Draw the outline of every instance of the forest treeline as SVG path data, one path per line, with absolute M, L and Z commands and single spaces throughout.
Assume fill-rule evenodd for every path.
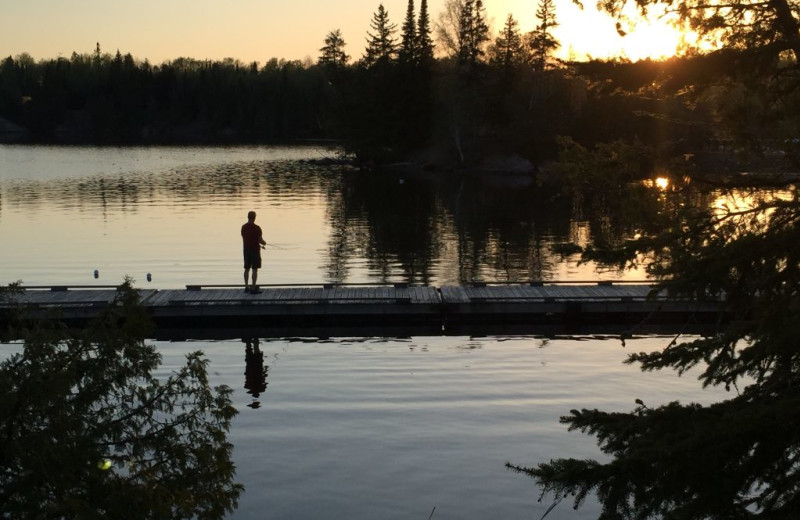
M 754 149 L 789 142 L 795 130 L 785 123 L 785 108 L 764 101 L 767 90 L 776 87 L 763 75 L 763 55 L 735 48 L 656 61 L 597 60 L 564 62 L 553 57 L 560 43 L 551 35 L 556 22 L 553 0 L 540 0 L 536 14 L 538 25 L 524 35 L 510 13 L 499 33 L 491 36 L 482 0 L 451 0 L 434 24 L 423 0 L 417 13 L 411 0 L 399 30 L 381 4 L 373 16 L 363 56 L 354 60 L 345 53 L 346 44 L 339 29 L 326 35 L 316 63 L 273 59 L 263 65 L 230 59 L 215 61 L 181 58 L 154 65 L 125 53 L 103 53 L 99 43 L 94 52 L 38 61 L 26 55 L 5 58 L 0 65 L 0 117 L 6 121 L 5 141 L 14 138 L 35 142 L 118 144 L 163 143 L 270 143 L 303 140 L 336 139 L 363 162 L 380 163 L 410 160 L 467 164 L 495 154 L 518 154 L 537 164 L 554 157 L 565 138 L 586 147 L 619 140 L 649 148 L 648 162 L 734 142 Z
M 35 142 L 95 143 L 102 144 L 139 143 L 160 143 L 267 142 L 280 140 L 326 137 L 318 119 L 323 112 L 321 77 L 315 67 L 273 59 L 261 68 L 256 64 L 245 65 L 235 60 L 209 61 L 180 58 L 156 66 L 137 60 L 129 54 L 103 54 L 98 46 L 94 53 L 34 62 L 28 55 L 5 59 L 0 66 L 0 116 L 28 131 L 28 139 Z

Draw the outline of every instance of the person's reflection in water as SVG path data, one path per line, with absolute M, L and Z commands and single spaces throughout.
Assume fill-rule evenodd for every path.
M 264 364 L 264 357 L 259 347 L 259 342 L 258 338 L 247 338 L 242 340 L 245 344 L 245 356 L 246 366 L 244 374 L 245 378 L 244 386 L 248 394 L 252 395 L 253 401 L 248 406 L 255 409 L 260 407 L 259 397 L 266 389 L 268 383 L 266 382 L 268 366 Z

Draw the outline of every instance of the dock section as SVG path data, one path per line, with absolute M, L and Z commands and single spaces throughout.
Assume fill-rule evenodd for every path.
M 241 287 L 223 288 L 191 286 L 186 290 L 169 290 L 161 291 L 144 301 L 159 328 L 172 331 L 179 336 L 182 329 L 191 334 L 201 327 L 211 334 L 216 329 L 262 330 L 264 335 L 279 336 L 384 335 L 437 335 L 441 333 L 440 305 L 439 291 L 435 287 L 383 286 L 346 286 L 325 285 L 301 287 L 264 287 L 259 294 L 247 294 Z
M 16 309 L 22 311 L 24 315 L 32 318 L 60 320 L 68 324 L 81 324 L 98 316 L 100 310 L 112 304 L 117 294 L 116 286 L 45 286 L 25 287 L 23 292 L 16 294 L 11 294 L 8 301 L 0 301 L 0 311 L 7 313 L 9 310 Z M 140 299 L 146 300 L 159 291 L 139 289 Z M 0 312 L 0 320 L 4 319 Z
M 139 290 L 141 301 L 155 321 L 159 338 L 170 339 L 239 337 L 246 335 L 257 337 L 304 336 L 313 337 L 348 336 L 476 335 L 497 334 L 617 333 L 626 330 L 643 333 L 680 331 L 703 333 L 721 320 L 721 302 L 713 300 L 702 302 L 671 299 L 645 284 L 599 282 L 595 283 L 558 283 L 531 282 L 436 287 L 401 285 L 319 285 L 263 286 L 259 294 L 246 293 L 242 286 L 191 285 L 179 290 Z M 66 287 L 30 287 L 0 306 L 5 312 L 14 305 L 36 318 L 51 317 L 79 327 L 115 299 L 115 287 Z
M 441 288 L 444 327 L 452 334 L 481 334 L 524 333 L 529 330 L 549 332 L 602 333 L 618 333 L 625 331 L 644 333 L 670 333 L 678 331 L 707 334 L 721 319 L 722 301 L 712 299 L 702 302 L 670 298 L 665 293 L 656 291 L 650 284 L 598 282 L 554 283 L 531 282 L 524 284 L 446 286 Z

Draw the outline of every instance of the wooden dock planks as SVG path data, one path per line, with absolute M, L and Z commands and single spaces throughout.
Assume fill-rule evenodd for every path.
M 719 302 L 702 303 L 671 300 L 662 294 L 653 294 L 648 284 L 564 284 L 527 283 L 523 284 L 482 284 L 442 287 L 398 285 L 394 286 L 363 285 L 262 286 L 260 294 L 245 293 L 242 286 L 192 286 L 177 290 L 140 290 L 143 305 L 147 308 L 158 326 L 192 328 L 280 327 L 289 330 L 346 325 L 357 331 L 361 327 L 391 326 L 398 330 L 422 325 L 428 333 L 455 333 L 460 330 L 482 331 L 505 325 L 552 325 L 636 323 L 656 315 L 665 323 L 685 322 L 701 316 L 709 320 L 711 315 L 718 319 Z M 115 290 L 111 288 L 87 288 L 69 289 L 60 287 L 56 291 L 44 288 L 30 289 L 15 297 L 13 302 L 0 302 L 0 309 L 18 304 L 37 310 L 57 309 L 64 319 L 86 320 L 113 301 Z
M 116 295 L 116 288 L 103 288 L 101 289 L 87 289 L 61 290 L 39 289 L 27 290 L 20 294 L 12 296 L 12 301 L 17 304 L 41 308 L 52 307 L 75 307 L 86 306 L 93 307 L 104 306 L 112 303 Z M 157 292 L 156 290 L 144 290 L 138 289 L 141 300 L 145 302 Z M 0 302 L 0 308 L 9 306 Z

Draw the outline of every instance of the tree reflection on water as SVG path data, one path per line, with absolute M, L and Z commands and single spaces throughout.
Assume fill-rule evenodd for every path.
M 402 272 L 402 282 L 430 284 L 433 272 L 442 271 L 446 282 L 457 283 L 476 281 L 519 281 L 557 278 L 565 260 L 578 261 L 580 248 L 564 247 L 571 245 L 586 246 L 593 241 L 618 243 L 634 235 L 655 222 L 653 215 L 659 211 L 658 194 L 640 185 L 616 187 L 613 193 L 594 188 L 569 190 L 561 186 L 540 185 L 531 177 L 514 176 L 478 177 L 455 174 L 423 174 L 408 176 L 386 173 L 351 173 L 336 179 L 341 185 L 328 194 L 328 217 L 333 230 L 328 249 L 329 263 L 326 268 L 328 278 L 335 281 L 346 281 L 351 257 L 365 255 L 381 282 L 396 281 L 397 273 Z

